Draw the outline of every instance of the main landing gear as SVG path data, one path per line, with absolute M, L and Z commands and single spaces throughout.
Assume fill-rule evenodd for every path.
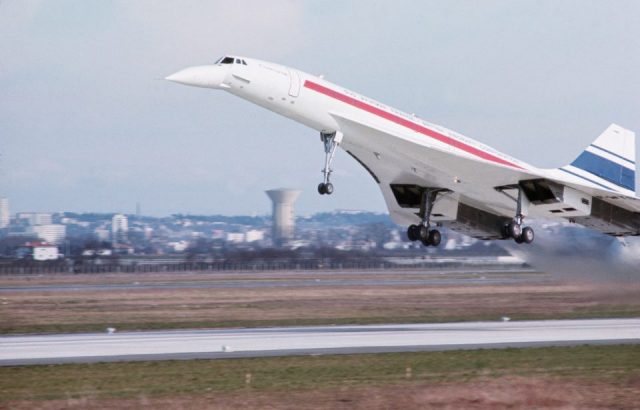
M 535 237 L 534 230 L 530 227 L 526 226 L 522 226 L 524 218 L 522 211 L 522 189 L 517 185 L 518 193 L 517 198 L 513 198 L 510 194 L 505 193 L 503 189 L 499 189 L 499 191 L 516 201 L 516 215 L 511 222 L 503 227 L 503 238 L 512 238 L 516 243 L 520 244 L 524 243 L 529 244 L 533 242 Z
M 323 182 L 318 185 L 318 193 L 322 195 L 326 194 L 330 195 L 334 192 L 334 188 L 330 180 L 330 176 L 332 172 L 331 166 L 336 150 L 342 139 L 342 134 L 335 132 L 328 133 L 326 132 L 321 132 L 320 135 L 321 141 L 323 142 L 325 154 L 325 165 L 322 171 L 324 177 Z
M 448 190 L 427 188 L 422 193 L 420 216 L 422 220 L 421 225 L 409 225 L 407 232 L 408 238 L 412 241 L 416 241 L 420 240 L 424 246 L 439 246 L 442 238 L 438 229 L 431 229 L 430 218 L 433 207 L 439 193 L 443 192 Z

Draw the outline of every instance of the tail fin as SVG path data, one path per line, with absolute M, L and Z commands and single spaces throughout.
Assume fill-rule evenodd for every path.
M 631 191 L 635 193 L 635 175 L 636 171 L 635 154 L 635 133 L 615 124 L 612 124 L 569 165 L 561 168 L 565 171 L 608 189 Z

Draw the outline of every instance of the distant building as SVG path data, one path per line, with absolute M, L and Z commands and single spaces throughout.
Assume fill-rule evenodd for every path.
M 264 231 L 260 230 L 248 230 L 245 234 L 245 241 L 250 243 L 251 242 L 261 241 L 264 240 Z
M 66 236 L 66 226 L 61 224 L 45 224 L 32 226 L 27 230 L 34 234 L 40 239 L 49 243 L 57 245 L 63 242 Z
M 126 242 L 127 238 L 128 228 L 128 219 L 125 215 L 121 214 L 115 214 L 112 219 L 112 241 L 115 243 L 119 243 Z
M 232 243 L 241 243 L 245 241 L 245 234 L 243 233 L 232 233 L 230 232 L 226 234 L 226 241 Z
M 224 239 L 225 237 L 225 231 L 221 229 L 213 229 L 211 235 L 212 239 Z
M 22 247 L 18 249 L 17 253 L 19 257 L 26 258 L 31 258 L 38 261 L 55 260 L 59 259 L 61 255 L 59 253 L 58 248 L 54 245 L 44 242 L 28 242 Z
M 9 202 L 8 198 L 0 198 L 0 229 L 2 229 L 7 228 L 10 222 Z
M 32 226 L 41 225 L 51 225 L 53 222 L 52 213 L 28 212 L 22 212 L 17 214 L 17 219 L 20 220 L 26 221 L 28 225 Z
M 134 249 L 131 245 L 119 243 L 114 243 L 113 246 L 113 251 L 117 254 L 125 255 L 126 254 L 130 255 L 134 253 Z
M 272 214 L 273 220 L 273 240 L 275 245 L 279 246 L 283 245 L 293 238 L 295 223 L 295 216 L 293 206 L 301 191 L 281 188 L 281 189 L 268 190 L 266 193 L 272 201 L 273 205 L 273 210 Z
M 113 252 L 112 249 L 84 249 L 81 256 L 86 257 L 99 256 L 97 257 L 104 256 L 112 256 Z
M 107 229 L 101 228 L 97 228 L 93 231 L 97 239 L 101 241 L 108 241 L 110 236 L 110 231 Z
M 179 240 L 181 241 L 172 242 L 168 242 L 167 245 L 175 252 L 183 252 L 188 248 L 190 243 L 188 241 L 184 240 Z

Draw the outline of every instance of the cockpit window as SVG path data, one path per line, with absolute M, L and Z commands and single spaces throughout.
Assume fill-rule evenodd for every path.
M 228 56 L 225 56 L 220 58 L 213 64 L 217 65 L 222 64 L 236 64 L 247 65 L 246 61 L 244 59 L 236 58 Z

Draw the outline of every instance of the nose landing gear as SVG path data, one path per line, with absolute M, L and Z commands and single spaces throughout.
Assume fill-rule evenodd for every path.
M 334 188 L 330 180 L 330 176 L 332 172 L 331 166 L 336 150 L 342 139 L 342 133 L 338 132 L 333 132 L 329 133 L 325 132 L 321 132 L 320 135 L 321 141 L 323 142 L 325 154 L 325 164 L 322 171 L 323 175 L 323 181 L 318 186 L 318 193 L 322 195 L 326 194 L 330 195 L 334 192 Z

